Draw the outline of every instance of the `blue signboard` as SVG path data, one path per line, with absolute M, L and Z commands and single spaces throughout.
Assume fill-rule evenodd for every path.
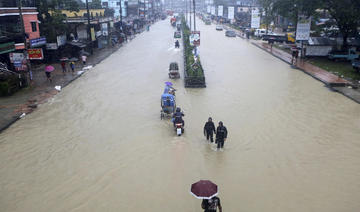
M 33 47 L 37 47 L 42 46 L 46 44 L 46 38 L 44 37 L 39 37 L 41 38 L 31 39 L 30 42 L 30 46 Z

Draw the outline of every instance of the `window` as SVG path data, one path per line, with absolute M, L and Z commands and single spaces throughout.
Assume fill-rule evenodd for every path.
M 104 7 L 108 7 L 108 2 L 103 2 L 102 5 Z
M 37 27 L 36 22 L 31 22 L 31 24 L 32 32 L 36 32 L 37 31 Z
M 120 2 L 116 2 L 116 5 L 119 6 L 120 6 Z

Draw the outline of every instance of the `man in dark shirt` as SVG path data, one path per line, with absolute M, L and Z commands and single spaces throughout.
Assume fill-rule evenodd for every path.
M 216 133 L 215 128 L 215 126 L 213 122 L 212 123 L 212 119 L 213 118 L 209 117 L 208 122 L 207 121 L 204 127 L 204 135 L 205 135 L 207 140 L 209 140 L 209 137 L 212 144 L 213 140 L 213 133 Z
M 227 127 L 223 126 L 223 122 L 221 121 L 220 121 L 216 131 L 216 137 L 217 145 L 217 149 L 223 148 L 224 144 L 224 141 L 225 143 L 227 137 L 227 133 L 228 133 L 226 128 Z
M 222 207 L 220 203 L 220 198 L 216 197 L 214 197 L 210 199 L 203 199 L 202 203 L 201 205 L 204 210 L 204 212 L 216 212 L 217 210 L 217 208 L 219 208 L 219 212 L 222 212 Z

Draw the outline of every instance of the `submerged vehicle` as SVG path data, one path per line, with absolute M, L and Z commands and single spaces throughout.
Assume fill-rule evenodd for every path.
M 176 106 L 175 96 L 171 94 L 167 93 L 163 93 L 161 97 L 161 109 L 162 107 L 160 114 L 160 118 L 162 119 L 166 117 L 164 116 L 170 116 L 175 112 Z
M 235 31 L 229 30 L 228 29 L 225 33 L 226 36 L 229 37 L 236 37 L 236 35 Z
M 177 135 L 180 136 L 184 133 L 184 120 L 181 118 L 185 115 L 181 112 L 181 109 L 180 108 L 176 108 L 176 112 L 173 114 L 173 118 L 172 120 L 174 124 L 174 128 L 176 132 Z
M 178 63 L 174 62 L 173 62 L 171 63 L 170 64 L 169 68 L 169 72 L 168 74 L 170 79 L 180 78 L 179 67 L 178 68 Z
M 176 39 L 181 38 L 181 32 L 180 31 L 176 31 L 175 33 L 174 31 L 174 38 Z
M 222 31 L 223 29 L 224 28 L 220 25 L 217 25 L 216 28 L 217 31 Z
M 176 107 L 175 92 L 176 90 L 172 87 L 172 83 L 170 82 L 165 82 L 165 86 L 164 91 L 161 97 L 161 105 L 160 118 L 163 119 L 166 115 L 170 116 L 175 113 Z
M 175 123 L 175 130 L 177 135 L 180 136 L 184 133 L 184 128 L 182 123 Z

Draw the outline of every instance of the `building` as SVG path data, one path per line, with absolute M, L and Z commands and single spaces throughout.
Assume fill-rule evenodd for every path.
M 24 45 L 22 33 L 22 28 L 20 20 L 20 13 L 15 1 L 8 1 L 10 4 L 6 4 L 6 0 L 4 0 L 5 2 L 2 2 L 0 9 L 0 37 L 3 39 L 9 39 L 15 42 L 16 49 L 24 49 Z M 35 4 L 30 1 L 29 2 L 25 2 L 22 8 L 23 21 L 26 35 L 28 41 L 34 39 L 40 38 L 39 26 L 38 17 L 37 18 L 38 13 L 36 7 L 33 7 Z
M 38 15 L 37 9 L 35 6 L 35 0 L 27 0 L 23 1 L 21 9 L 22 11 L 23 23 L 23 27 L 21 24 L 20 15 L 20 11 L 17 4 L 18 1 L 10 0 L 2 0 L 0 3 L 0 62 L 8 64 L 9 68 L 15 70 L 21 70 L 25 69 L 24 66 L 20 66 L 18 63 L 14 63 L 14 61 L 10 61 L 8 53 L 15 52 L 20 53 L 25 49 L 24 38 L 26 38 L 26 43 L 28 48 L 32 48 L 44 46 L 46 43 L 46 39 L 40 37 Z M 23 28 L 25 31 L 25 36 L 23 33 Z

